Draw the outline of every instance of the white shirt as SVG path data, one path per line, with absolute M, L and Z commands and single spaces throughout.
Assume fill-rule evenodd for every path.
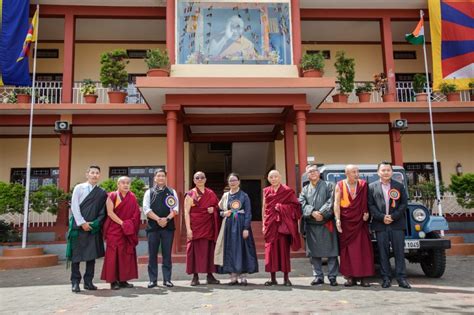
M 80 205 L 89 194 L 89 193 L 96 187 L 85 181 L 85 183 L 77 184 L 74 189 L 71 200 L 71 210 L 75 220 L 77 226 L 80 226 L 86 222 L 81 213 L 80 209 Z
M 145 192 L 143 200 L 143 206 L 142 208 L 145 215 L 146 215 L 152 210 L 150 207 L 150 195 L 151 191 L 155 188 L 150 188 Z M 179 202 L 177 194 L 175 190 L 169 187 L 165 186 L 164 186 L 160 189 L 159 187 L 158 190 L 162 190 L 167 187 L 173 194 L 176 200 L 176 206 L 169 210 L 171 210 L 175 211 L 176 215 L 179 211 Z

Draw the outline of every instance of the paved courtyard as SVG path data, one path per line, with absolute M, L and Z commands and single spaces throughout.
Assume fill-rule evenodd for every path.
M 173 272 L 174 288 L 169 289 L 161 287 L 147 290 L 147 273 L 145 264 L 139 266 L 140 279 L 133 281 L 135 288 L 110 291 L 109 285 L 98 280 L 103 260 L 97 261 L 95 281 L 99 291 L 83 291 L 77 295 L 70 292 L 69 275 L 64 262 L 57 266 L 48 268 L 7 271 L 0 271 L 0 314 L 23 313 L 46 314 L 57 313 L 79 314 L 88 313 L 230 313 L 260 314 L 317 313 L 398 313 L 435 313 L 474 314 L 474 257 L 448 257 L 446 274 L 440 279 L 431 279 L 424 276 L 419 265 L 408 264 L 408 277 L 414 289 L 408 291 L 397 287 L 395 280 L 391 289 L 381 289 L 378 277 L 371 280 L 372 285 L 369 289 L 358 287 L 346 288 L 342 285 L 344 278 L 338 277 L 339 287 L 331 287 L 327 284 L 317 287 L 310 287 L 311 269 L 307 259 L 292 259 L 293 271 L 291 277 L 294 287 L 265 287 L 266 274 L 262 272 L 250 276 L 248 287 L 232 287 L 225 285 L 203 285 L 196 287 L 189 287 L 190 277 L 184 273 L 184 264 L 175 264 Z M 229 282 L 225 274 L 217 277 L 224 283 Z M 260 261 L 260 270 L 264 269 Z

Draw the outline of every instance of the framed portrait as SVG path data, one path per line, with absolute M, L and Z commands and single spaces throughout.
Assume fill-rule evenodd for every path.
M 177 0 L 176 11 L 176 55 L 178 64 L 227 64 L 292 65 L 292 58 L 291 10 L 289 0 L 263 1 L 248 2 L 238 1 L 199 1 Z

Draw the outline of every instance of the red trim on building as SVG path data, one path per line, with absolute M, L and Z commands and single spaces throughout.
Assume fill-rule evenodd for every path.
M 299 107 L 295 106 L 296 118 L 297 136 L 298 156 L 298 160 L 300 177 L 301 179 L 303 174 L 304 174 L 307 163 L 307 154 L 306 119 L 306 113 L 309 109 L 306 110 L 302 109 L 296 109 Z M 298 106 L 302 108 L 308 106 L 310 109 L 310 105 L 304 106 Z
M 187 125 L 263 125 L 284 124 L 284 117 L 280 114 L 261 114 L 255 113 L 257 114 L 221 114 L 217 115 L 195 114 L 185 114 L 183 123 Z
M 166 97 L 166 103 L 174 103 L 181 104 L 185 107 L 195 106 L 202 107 L 264 107 L 272 107 L 291 106 L 296 103 L 306 102 L 306 94 L 168 94 Z
M 300 0 L 291 0 L 291 10 L 292 20 L 291 24 L 292 30 L 293 55 L 293 63 L 299 66 L 301 59 L 302 55 L 301 36 L 301 31 L 300 8 Z
M 100 6 L 52 5 L 41 5 L 40 17 L 61 17 L 67 14 L 72 14 L 80 18 L 127 19 L 164 19 L 166 16 L 166 7 L 133 7 L 111 6 Z M 30 5 L 30 15 L 32 16 L 35 11 L 35 5 Z
M 442 113 L 438 112 L 439 113 L 433 113 L 433 119 L 434 123 L 474 123 L 474 112 L 446 112 Z M 408 120 L 408 124 L 421 123 L 429 123 L 429 115 L 426 111 L 426 113 L 401 113 L 401 118 Z
M 387 76 L 388 80 L 388 93 L 396 93 L 395 76 L 395 65 L 393 53 L 393 43 L 391 23 L 390 17 L 383 17 L 380 23 L 380 29 L 382 44 L 383 63 L 384 67 L 384 71 Z
M 320 113 L 316 113 L 308 113 L 306 116 L 307 120 L 307 124 L 371 124 L 390 123 L 389 113 Z
M 136 126 L 159 125 L 166 125 L 166 116 L 163 114 L 142 114 L 116 115 L 112 114 L 110 115 L 73 115 L 73 124 L 76 126 L 117 126 L 130 125 Z
M 0 115 L 0 126 L 29 126 L 29 115 Z M 58 115 L 34 115 L 34 126 L 54 126 L 55 121 L 59 120 L 60 116 Z
M 72 130 L 70 131 L 61 133 L 59 137 L 59 188 L 66 192 L 70 192 L 71 165 L 71 161 L 72 141 Z M 65 236 L 68 226 L 69 207 L 66 204 L 60 205 L 57 217 L 55 226 L 57 229 L 55 230 L 56 236 L 56 240 L 65 240 Z
M 419 9 L 301 9 L 301 20 L 371 20 L 375 21 L 380 20 L 381 17 L 388 17 L 397 20 L 419 20 Z M 425 10 L 426 17 L 425 20 L 428 20 L 428 11 Z
M 297 191 L 295 164 L 296 166 L 295 157 L 294 132 L 294 127 L 292 119 L 290 121 L 290 116 L 289 120 L 285 122 L 284 129 L 284 135 L 285 157 L 286 179 L 287 185 Z
M 166 45 L 171 65 L 176 63 L 175 54 L 175 31 L 176 27 L 175 22 L 176 24 L 175 17 L 175 0 L 167 0 L 166 9 Z
M 63 78 L 62 99 L 62 103 L 72 103 L 73 99 L 73 92 L 74 72 L 75 40 L 75 30 L 76 20 L 75 16 L 71 13 L 67 13 L 65 16 L 64 25 L 64 46 L 63 69 Z
M 218 142 L 271 142 L 275 140 L 273 133 L 269 132 L 269 133 L 260 132 L 262 133 L 228 133 L 224 134 L 206 133 L 191 133 L 188 138 L 189 142 L 197 143 Z
M 389 133 L 390 139 L 390 145 L 392 164 L 394 165 L 403 166 L 403 154 L 402 149 L 401 134 L 400 129 L 397 129 L 390 127 Z

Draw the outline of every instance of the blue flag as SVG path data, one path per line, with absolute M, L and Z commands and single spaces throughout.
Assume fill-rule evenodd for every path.
M 29 28 L 29 0 L 18 0 L 14 1 L 8 0 L 0 0 L 0 85 L 31 86 L 31 80 L 29 72 L 29 68 L 28 57 L 18 62 L 17 61 L 18 57 L 22 51 L 25 38 Z

